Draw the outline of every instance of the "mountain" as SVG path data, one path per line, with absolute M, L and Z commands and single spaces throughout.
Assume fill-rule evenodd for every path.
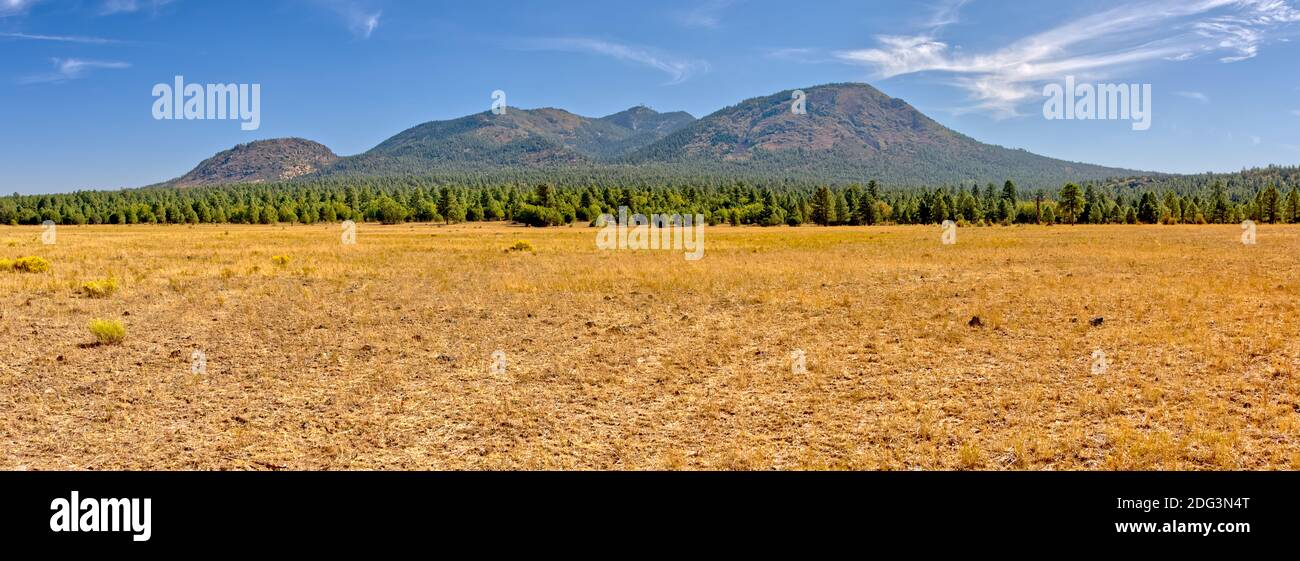
M 805 114 L 792 112 L 794 90 L 748 100 L 705 117 L 629 155 L 625 161 L 634 164 L 656 163 L 716 170 L 746 169 L 763 172 L 812 176 L 822 180 L 859 181 L 867 177 L 894 183 L 929 184 L 971 180 L 986 181 L 1009 178 L 1032 183 L 1044 180 L 1048 183 L 1136 175 L 1140 172 L 1058 160 L 980 142 L 942 126 L 902 100 L 888 96 L 867 84 L 832 84 L 805 89 Z
M 685 112 L 659 113 L 642 105 L 598 119 L 632 131 L 625 139 L 610 146 L 607 153 L 618 155 L 630 153 L 663 138 L 695 121 L 693 116 Z
M 393 174 L 429 173 L 450 167 L 476 166 L 523 166 L 590 165 L 605 162 L 651 143 L 694 121 L 694 117 L 682 112 L 662 114 L 645 107 L 637 107 L 602 118 L 588 118 L 555 108 L 527 109 L 508 108 L 502 116 L 486 112 L 451 120 L 425 123 L 402 132 L 363 154 L 342 160 L 328 172 L 334 173 Z
M 287 138 L 258 141 L 239 145 L 229 150 L 223 151 L 204 161 L 187 174 L 164 185 L 184 187 L 234 183 L 254 183 L 284 181 L 314 173 L 334 163 L 339 158 L 329 148 L 318 143 L 298 138 Z
M 184 185 L 310 177 L 368 177 L 435 174 L 448 172 L 503 173 L 526 171 L 531 175 L 565 172 L 614 172 L 649 177 L 730 177 L 846 183 L 875 179 L 897 185 L 926 185 L 1013 180 L 1028 187 L 1058 186 L 1062 183 L 1153 174 L 1060 160 L 980 142 L 940 125 L 902 100 L 890 97 L 867 84 L 847 83 L 804 88 L 806 113 L 792 112 L 792 90 L 750 99 L 699 119 L 682 112 L 662 113 L 640 106 L 600 118 L 583 117 L 557 108 L 509 109 L 502 115 L 485 112 L 450 120 L 424 123 L 404 131 L 362 154 L 336 159 L 324 146 L 296 139 L 252 143 L 218 155 L 175 183 Z

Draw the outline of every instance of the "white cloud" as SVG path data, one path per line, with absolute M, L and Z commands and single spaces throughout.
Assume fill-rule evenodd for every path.
M 174 1 L 172 0 L 103 0 L 99 11 L 100 15 L 111 15 L 121 13 L 133 13 L 141 10 L 147 8 L 155 10 Z
M 990 52 L 974 53 L 954 48 L 937 37 L 939 28 L 957 21 L 956 10 L 962 3 L 941 9 L 930 23 L 935 28 L 913 35 L 879 36 L 877 48 L 841 51 L 835 54 L 842 61 L 871 67 L 878 79 L 923 72 L 951 74 L 954 84 L 967 90 L 978 108 L 1003 116 L 1016 115 L 1018 105 L 1041 96 L 1041 84 L 1074 75 L 1082 79 L 1100 79 L 1128 68 L 1151 63 L 1186 60 L 1217 52 L 1224 63 L 1251 59 L 1279 28 L 1300 21 L 1300 13 L 1284 0 L 1196 0 L 1190 1 L 1148 0 L 1086 16 L 1028 36 Z
M 699 27 L 713 29 L 718 28 L 721 24 L 721 12 L 737 2 L 737 0 L 709 0 L 690 10 L 678 14 L 677 19 L 683 25 L 689 27 Z
M 372 13 L 357 13 L 353 15 L 351 20 L 350 25 L 354 33 L 363 38 L 369 39 L 379 24 L 380 17 L 382 16 L 382 12 L 376 12 Z
M 669 85 L 682 83 L 695 74 L 709 71 L 709 64 L 703 61 L 671 59 L 650 49 L 626 45 L 597 39 L 581 38 L 546 38 L 527 41 L 521 44 L 524 49 L 587 53 L 611 57 L 620 60 L 640 64 L 668 74 L 670 78 Z
M 765 50 L 765 56 L 771 59 L 804 63 L 822 63 L 832 61 L 823 53 L 821 49 L 811 48 L 777 48 Z
M 1207 94 L 1201 92 L 1191 91 L 1179 91 L 1174 93 L 1176 95 L 1197 101 L 1203 103 L 1209 103 L 1209 98 Z
M 21 79 L 20 83 L 26 84 L 47 83 L 58 83 L 76 79 L 81 77 L 88 71 L 94 69 L 123 69 L 131 67 L 129 63 L 113 61 L 104 61 L 77 59 L 62 59 L 56 58 L 51 60 L 55 67 L 55 72 L 31 76 Z
M 14 16 L 25 14 L 30 7 L 40 0 L 0 0 L 0 17 Z
M 380 25 L 380 20 L 382 16 L 382 11 L 368 8 L 368 2 L 361 0 L 310 0 L 315 4 L 326 8 L 341 17 L 348 28 L 357 38 L 365 40 L 370 38 Z
M 927 23 L 926 28 L 936 29 L 948 26 L 959 22 L 960 18 L 959 14 L 960 10 L 970 0 L 947 0 L 937 7 Z
M 8 38 L 15 39 L 44 41 L 63 42 L 87 44 L 117 44 L 123 42 L 118 40 L 81 36 L 65 36 L 17 33 L 9 33 L 0 33 L 0 38 Z

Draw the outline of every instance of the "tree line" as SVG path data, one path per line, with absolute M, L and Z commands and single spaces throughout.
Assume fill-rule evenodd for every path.
M 831 186 L 783 180 L 767 183 L 742 180 L 723 182 L 715 178 L 659 184 L 604 177 L 557 185 L 550 182 L 495 181 L 479 177 L 334 178 L 306 181 L 183 188 L 156 187 L 115 191 L 90 191 L 45 195 L 14 195 L 0 198 L 0 224 L 168 224 L 230 223 L 247 224 L 313 223 L 345 221 L 458 223 L 486 221 L 510 221 L 537 227 L 594 222 L 601 214 L 617 214 L 620 206 L 641 214 L 700 214 L 711 224 L 778 226 L 818 225 L 933 224 L 949 220 L 966 224 L 1116 224 L 1238 223 L 1248 219 L 1263 223 L 1292 223 L 1300 220 L 1300 182 L 1295 175 L 1276 176 L 1278 183 L 1256 184 L 1225 175 L 1206 182 L 1189 182 L 1186 176 L 1144 181 L 1068 183 L 1056 190 L 1021 190 L 1013 183 L 937 187 L 885 186 L 876 181 Z

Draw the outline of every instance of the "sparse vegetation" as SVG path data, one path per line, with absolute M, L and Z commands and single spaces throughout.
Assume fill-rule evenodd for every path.
M 297 469 L 905 469 L 1056 470 L 1153 469 L 1233 470 L 1300 469 L 1299 404 L 1300 318 L 1300 284 L 1289 264 L 1300 254 L 1300 226 L 1260 223 L 1258 245 L 1243 247 L 1239 225 L 967 228 L 945 249 L 934 226 L 709 228 L 705 260 L 687 264 L 679 251 L 601 251 L 590 228 L 527 230 L 504 224 L 387 228 L 342 251 L 336 227 L 196 226 L 181 236 L 166 226 L 86 226 L 50 249 L 51 276 L 0 274 L 0 395 L 16 396 L 0 409 L 0 426 L 11 427 L 0 467 L 134 469 L 250 469 L 264 461 Z M 82 328 L 90 317 L 122 319 L 131 339 L 105 353 Z M 204 349 L 210 372 L 198 395 L 192 387 L 167 383 L 186 371 L 193 348 Z M 124 287 L 107 300 L 87 300 L 74 287 L 112 271 Z M 310 263 L 312 275 L 268 274 L 271 254 L 292 255 L 289 272 Z M 0 238 L 30 239 L 36 228 L 0 226 Z M 508 355 L 505 376 L 487 371 L 497 349 Z M 790 352 L 806 351 L 808 372 L 793 375 Z M 129 404 L 129 414 L 101 420 L 106 403 Z M 532 255 L 503 252 L 521 238 L 542 251 Z M 1109 371 L 1092 375 L 1091 356 L 1104 349 Z M 39 398 L 49 387 L 59 399 Z
M 100 344 L 111 345 L 120 343 L 126 338 L 126 330 L 125 326 L 122 322 L 117 320 L 94 319 L 89 322 L 88 327 L 89 330 Z
M 117 291 L 121 287 L 117 279 L 110 277 L 110 278 L 86 282 L 81 285 L 82 292 L 86 295 L 92 298 L 107 298 Z
M 32 256 L 20 258 L 12 262 L 10 266 L 15 271 L 31 273 L 41 273 L 48 272 L 51 267 L 50 262 L 44 258 Z
M 288 256 L 282 255 L 272 256 L 272 262 L 277 265 L 284 266 L 288 265 L 291 261 L 291 258 Z
M 532 244 L 528 242 L 523 240 L 518 240 L 514 244 L 507 248 L 506 252 L 533 252 L 534 250 Z

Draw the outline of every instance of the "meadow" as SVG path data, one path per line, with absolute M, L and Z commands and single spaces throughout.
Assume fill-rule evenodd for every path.
M 1299 225 L 1260 225 L 1257 245 L 1242 245 L 1238 225 L 961 227 L 956 245 L 942 245 L 939 227 L 708 227 L 704 259 L 687 262 L 680 251 L 601 251 L 595 247 L 596 228 L 534 228 L 477 222 L 458 226 L 361 224 L 354 245 L 341 244 L 340 225 L 61 226 L 54 245 L 42 245 L 39 227 L 0 227 L 0 260 L 36 255 L 50 262 L 49 271 L 0 270 L 0 470 L 738 469 L 1231 470 L 1300 469 Z M 123 339 L 103 343 L 87 328 L 92 319 L 121 324 Z

